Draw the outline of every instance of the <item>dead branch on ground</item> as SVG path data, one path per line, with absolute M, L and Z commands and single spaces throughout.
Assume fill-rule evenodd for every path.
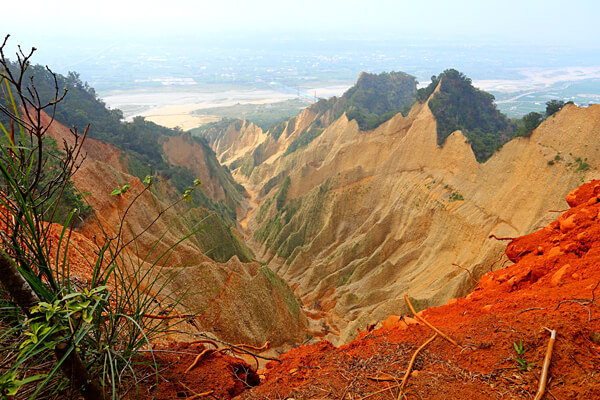
M 416 359 L 421 350 L 422 350 L 437 337 L 438 333 L 436 333 L 431 337 L 416 350 L 413 355 L 411 359 L 403 379 L 400 386 L 401 393 L 405 386 L 409 377 L 413 367 Z M 398 400 L 400 400 L 401 397 L 398 397 Z
M 556 330 L 549 330 L 551 334 L 548 344 L 547 350 L 542 369 L 541 377 L 540 378 L 538 391 L 534 399 L 535 400 L 540 400 L 544 394 L 546 387 L 547 380 L 548 376 L 548 370 L 550 365 L 553 348 L 556 337 Z
M 407 304 L 412 313 L 413 313 L 414 317 L 426 325 L 435 332 L 451 343 L 461 348 L 462 349 L 463 347 L 447 335 L 434 326 L 428 322 L 423 318 L 417 314 L 410 301 L 407 295 L 404 296 L 404 297 Z

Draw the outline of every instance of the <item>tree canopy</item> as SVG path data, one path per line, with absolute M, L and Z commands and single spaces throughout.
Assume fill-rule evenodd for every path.
M 454 69 L 447 69 L 437 77 L 433 77 L 430 85 L 417 95 L 419 99 L 427 99 L 441 81 L 440 91 L 429 102 L 429 106 L 437 121 L 437 130 L 438 144 L 443 144 L 447 137 L 456 130 L 460 130 L 468 138 L 476 158 L 480 162 L 487 160 L 494 152 L 512 137 L 517 128 L 516 124 L 512 122 L 496 108 L 493 95 L 474 87 L 471 80 L 462 73 Z
M 547 102 L 546 103 L 546 115 L 549 117 L 553 115 L 559 111 L 564 107 L 566 103 L 565 102 L 561 100 L 554 99 Z
M 340 100 L 344 102 L 343 110 L 347 113 L 348 118 L 356 120 L 361 130 L 368 130 L 373 129 L 385 122 L 402 110 L 410 106 L 414 101 L 417 81 L 414 77 L 403 72 L 396 72 L 373 74 L 362 72 L 356 84 L 345 93 Z

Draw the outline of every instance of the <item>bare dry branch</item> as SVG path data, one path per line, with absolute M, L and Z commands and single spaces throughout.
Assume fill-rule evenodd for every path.
M 407 295 L 404 296 L 404 297 L 407 304 L 409 308 L 413 314 L 415 318 L 422 322 L 445 339 L 451 343 L 461 348 L 462 349 L 463 347 L 444 333 L 434 326 L 428 322 L 423 318 L 417 314 L 412 305 Z
M 538 391 L 534 399 L 535 400 L 540 400 L 544 394 L 546 387 L 547 380 L 548 376 L 548 370 L 550 365 L 553 348 L 556 337 L 556 330 L 550 330 L 551 336 L 549 340 L 547 350 L 542 369 L 541 377 L 540 378 Z
M 435 334 L 431 337 L 420 346 L 413 354 L 410 361 L 402 381 L 400 387 L 401 391 L 403 390 L 407 382 L 413 367 L 416 359 L 419 353 L 430 343 L 437 337 L 438 333 L 433 333 Z M 401 398 L 399 394 L 398 400 Z

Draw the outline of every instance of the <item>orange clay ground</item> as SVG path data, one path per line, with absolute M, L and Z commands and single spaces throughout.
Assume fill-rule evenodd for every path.
M 399 385 L 415 350 L 434 334 L 429 328 L 411 318 L 389 317 L 380 329 L 360 333 L 358 338 L 348 345 L 337 348 L 327 342 L 298 347 L 281 356 L 280 362 L 270 361 L 257 386 L 258 377 L 248 364 L 233 357 L 206 353 L 195 368 L 184 373 L 204 347 L 200 345 L 181 345 L 156 354 L 163 365 L 157 387 L 150 381 L 140 394 L 160 399 L 205 398 L 228 399 L 237 396 L 241 399 L 398 399 L 403 395 L 402 399 L 534 399 L 538 386 L 538 382 L 550 335 L 544 327 L 557 330 L 545 399 L 600 399 L 600 308 L 595 300 L 600 301 L 600 180 L 582 186 L 566 197 L 571 209 L 540 231 L 512 240 L 505 251 L 515 265 L 486 274 L 471 294 L 441 307 L 426 309 L 419 315 L 457 341 L 462 347 L 451 344 L 439 336 L 423 350 L 417 358 L 404 390 L 400 394 Z M 521 343 L 525 352 L 517 356 L 514 345 Z M 530 368 L 519 368 L 518 357 Z

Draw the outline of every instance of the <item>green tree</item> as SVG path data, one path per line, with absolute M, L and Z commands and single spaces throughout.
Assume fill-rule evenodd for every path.
M 418 102 L 423 103 L 428 99 L 433 92 L 437 86 L 439 82 L 439 78 L 432 74 L 431 79 L 431 83 L 426 87 L 417 90 L 416 98 Z
M 563 101 L 554 99 L 547 102 L 546 103 L 546 115 L 549 117 L 553 115 L 562 109 L 566 103 Z
M 515 136 L 526 136 L 539 126 L 544 119 L 543 115 L 537 112 L 530 112 L 523 117 L 523 124 L 515 134 Z
M 361 130 L 370 130 L 375 128 L 390 119 L 401 110 L 407 108 L 413 103 L 416 92 L 417 81 L 414 77 L 403 72 L 392 72 L 379 74 L 361 73 L 355 85 L 344 94 L 339 101 L 343 104 L 342 110 L 346 112 L 349 119 L 356 120 Z

